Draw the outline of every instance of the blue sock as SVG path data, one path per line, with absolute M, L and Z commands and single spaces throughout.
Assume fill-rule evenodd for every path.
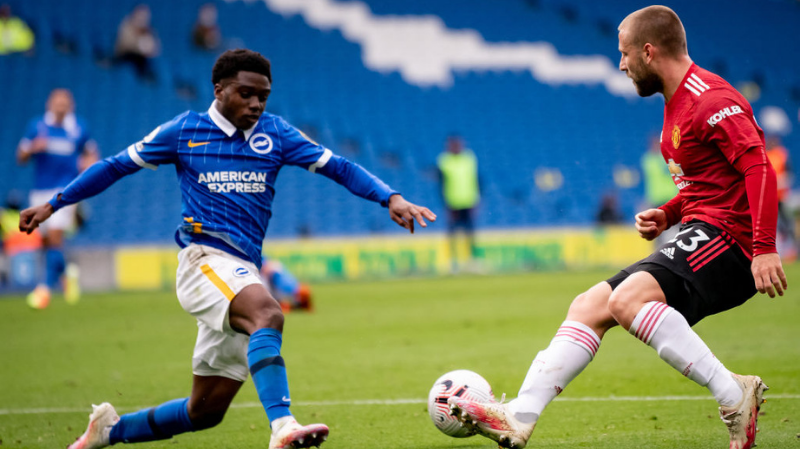
M 282 337 L 281 333 L 274 329 L 267 328 L 256 331 L 251 335 L 247 354 L 250 371 L 260 400 L 266 412 L 270 422 L 286 416 L 291 416 L 289 409 L 290 399 L 285 364 L 280 352 Z
M 110 432 L 110 444 L 146 442 L 171 438 L 172 436 L 194 430 L 188 415 L 188 406 L 189 397 L 170 401 L 153 408 L 142 410 L 122 416 L 119 422 L 113 426 Z
M 63 252 L 61 249 L 53 248 L 48 248 L 45 253 L 46 277 L 46 284 L 51 290 L 59 288 L 59 282 L 61 277 L 65 270 L 66 264 Z

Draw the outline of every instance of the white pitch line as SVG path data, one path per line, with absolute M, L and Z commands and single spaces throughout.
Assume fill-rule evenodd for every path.
M 711 396 L 704 395 L 702 396 L 620 396 L 598 397 L 559 397 L 554 401 L 565 402 L 648 402 L 671 401 L 685 401 L 714 400 Z M 428 400 L 420 398 L 408 398 L 404 399 L 378 399 L 356 400 L 312 401 L 298 401 L 292 406 L 337 406 L 346 405 L 351 406 L 425 404 Z M 52 408 L 36 408 L 0 409 L 0 415 L 54 414 L 61 413 L 85 413 L 89 411 L 88 407 L 54 407 Z M 776 394 L 766 396 L 766 399 L 783 399 L 796 400 L 800 399 L 800 394 Z M 232 404 L 230 408 L 242 409 L 263 407 L 260 402 L 248 402 L 237 404 Z M 118 411 L 133 411 L 148 408 L 153 406 L 143 406 L 139 407 L 119 407 Z

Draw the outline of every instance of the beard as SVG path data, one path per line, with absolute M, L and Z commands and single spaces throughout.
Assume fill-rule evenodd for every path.
M 648 97 L 658 92 L 663 92 L 663 82 L 659 76 L 655 72 L 648 70 L 646 66 L 644 64 L 635 71 L 639 74 L 635 74 L 631 70 L 631 78 L 634 84 L 638 94 L 642 97 Z

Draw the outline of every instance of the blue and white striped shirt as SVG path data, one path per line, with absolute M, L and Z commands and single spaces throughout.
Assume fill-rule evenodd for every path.
M 314 142 L 280 117 L 265 112 L 250 130 L 238 130 L 216 109 L 216 100 L 206 113 L 186 112 L 159 126 L 143 139 L 115 156 L 104 159 L 91 167 L 51 201 L 55 209 L 77 202 L 101 192 L 117 180 L 142 168 L 154 169 L 163 164 L 175 165 L 182 195 L 182 221 L 174 237 L 181 248 L 193 243 L 212 246 L 248 260 L 260 267 L 262 262 L 262 244 L 272 212 L 271 207 L 275 192 L 274 186 L 279 170 L 285 165 L 295 165 L 329 177 L 358 196 L 387 205 L 390 196 L 397 193 L 376 177 L 358 165 L 334 154 L 328 149 Z
M 96 144 L 91 138 L 84 122 L 73 114 L 67 114 L 61 124 L 56 124 L 54 113 L 48 112 L 42 116 L 33 120 L 29 123 L 24 136 L 19 143 L 20 147 L 26 150 L 30 147 L 34 139 L 41 138 L 46 139 L 46 146 L 44 152 L 32 154 L 32 159 L 34 163 L 34 182 L 33 189 L 38 190 L 47 190 L 65 187 L 79 174 L 79 157 L 85 153 L 97 151 Z

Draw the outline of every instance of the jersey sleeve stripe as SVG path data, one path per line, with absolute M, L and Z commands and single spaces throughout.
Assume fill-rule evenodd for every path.
M 702 86 L 696 81 L 690 77 L 691 78 L 687 78 L 687 82 L 690 84 L 700 92 L 703 92 L 707 89 Z
M 684 83 L 684 86 L 694 94 L 699 97 L 701 93 L 690 85 L 689 85 L 688 81 L 687 83 Z
M 152 170 L 156 170 L 157 166 L 146 162 L 143 160 L 136 149 L 136 144 L 129 146 L 127 150 L 129 156 L 134 163 L 143 168 L 151 169 Z
M 332 151 L 328 149 L 325 149 L 322 155 L 315 163 L 311 165 L 308 169 L 311 173 L 315 173 L 317 169 L 324 167 L 333 155 Z
M 707 89 L 711 89 L 710 88 L 700 77 L 698 77 L 696 73 L 694 73 L 690 75 L 691 79 L 695 80 L 699 84 Z
M 200 267 L 202 272 L 220 291 L 230 302 L 235 296 L 234 292 L 231 289 L 214 271 L 208 264 L 205 264 Z

